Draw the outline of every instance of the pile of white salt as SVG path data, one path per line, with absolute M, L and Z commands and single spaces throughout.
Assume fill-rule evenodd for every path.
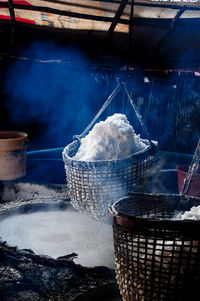
M 101 121 L 94 126 L 87 136 L 81 139 L 81 143 L 77 153 L 72 159 L 83 161 L 110 160 L 114 160 L 128 157 L 130 155 L 145 149 L 149 145 L 147 140 L 140 139 L 140 135 L 136 134 L 133 128 L 127 119 L 126 115 L 117 113 L 113 115 L 108 117 L 105 121 Z
M 179 213 L 175 218 L 177 220 L 183 220 L 187 219 L 192 220 L 200 220 L 200 204 L 199 206 L 195 206 L 191 207 L 191 209 L 190 210 L 183 213 Z

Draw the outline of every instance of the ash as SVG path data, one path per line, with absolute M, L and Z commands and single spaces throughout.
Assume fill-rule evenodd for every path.
M 0 236 L 11 245 L 16 245 L 20 248 L 31 249 L 37 254 L 45 254 L 55 258 L 72 253 L 77 253 L 78 257 L 75 262 L 88 267 L 99 266 L 106 266 L 110 268 L 114 268 L 114 256 L 112 230 L 111 225 L 95 221 L 86 215 L 80 214 L 71 208 L 66 210 L 39 212 L 20 214 L 8 217 L 4 219 L 0 222 Z
M 1 260 L 0 269 L 0 300 L 4 301 L 72 301 L 85 299 L 85 295 L 89 294 L 89 295 L 96 291 L 99 293 L 108 287 L 115 288 L 116 284 L 114 271 L 102 267 L 90 268 L 85 268 L 70 261 L 66 258 L 62 260 L 44 256 L 39 256 L 35 254 L 30 250 L 20 250 L 16 247 L 11 247 L 0 240 L 0 256 Z
M 2 188 L 1 186 L 0 193 L 0 203 L 7 203 L 12 201 L 16 201 L 17 202 L 21 200 L 31 200 L 38 199 L 38 197 L 55 197 L 60 198 L 67 199 L 67 188 L 63 185 L 56 184 L 54 185 L 40 184 L 25 182 L 19 182 L 15 183 L 9 182 L 1 182 Z
M 139 135 L 137 135 L 124 114 L 115 114 L 108 117 L 105 121 L 101 121 L 95 125 L 86 137 L 81 139 L 81 144 L 79 149 L 77 153 L 73 159 L 83 161 L 109 160 L 114 160 L 124 158 L 130 156 L 130 155 L 145 149 L 147 147 L 146 140 L 142 140 Z

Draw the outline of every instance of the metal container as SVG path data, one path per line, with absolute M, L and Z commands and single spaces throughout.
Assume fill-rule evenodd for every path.
M 0 181 L 13 180 L 24 177 L 26 174 L 26 151 L 28 139 L 28 135 L 27 134 L 23 132 L 11 131 L 1 131 L 0 134 Z

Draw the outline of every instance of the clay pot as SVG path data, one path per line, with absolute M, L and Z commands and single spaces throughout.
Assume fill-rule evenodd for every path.
M 28 139 L 28 135 L 26 133 L 13 131 L 0 131 L 0 181 L 13 180 L 24 177 L 26 174 L 26 151 Z

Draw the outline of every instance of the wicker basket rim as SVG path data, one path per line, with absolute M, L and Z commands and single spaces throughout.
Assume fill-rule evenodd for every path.
M 75 140 L 69 144 L 65 147 L 62 153 L 63 157 L 63 159 L 70 160 L 76 162 L 87 162 L 88 164 L 93 163 L 93 164 L 98 163 L 115 162 L 121 162 L 128 159 L 139 156 L 151 150 L 152 148 L 152 146 L 148 144 L 147 145 L 147 141 L 149 143 L 150 142 L 146 139 L 141 139 L 145 144 L 146 142 L 146 148 L 142 150 L 132 154 L 127 157 L 119 159 L 100 160 L 88 161 L 80 160 L 76 160 L 71 157 L 67 154 L 68 150 L 70 147 L 78 141 Z M 158 142 L 154 140 L 151 140 L 152 144 L 156 147 L 158 146 Z
M 171 226 L 175 225 L 175 224 L 180 226 L 182 225 L 186 226 L 187 225 L 195 225 L 200 227 L 200 220 L 193 220 L 187 219 L 183 220 L 179 220 L 156 218 L 140 217 L 129 214 L 124 213 L 117 210 L 115 207 L 118 203 L 123 201 L 127 199 L 131 199 L 131 196 L 127 196 L 121 198 L 109 206 L 108 211 L 109 209 L 109 214 L 112 220 L 117 221 L 117 218 L 121 218 L 120 219 L 123 224 L 123 219 L 125 223 L 126 224 L 130 222 L 130 226 L 131 226 L 133 221 L 145 224 L 146 223 L 150 223 L 156 225 L 156 224 L 160 225 L 165 224 L 171 224 Z M 145 193 L 143 194 L 139 193 L 135 193 L 135 195 L 140 195 L 156 197 L 170 197 L 179 198 L 180 196 L 181 195 L 173 194 L 149 194 Z M 198 199 L 200 203 L 200 198 L 196 197 L 189 196 L 189 199 L 194 199 L 194 200 Z

